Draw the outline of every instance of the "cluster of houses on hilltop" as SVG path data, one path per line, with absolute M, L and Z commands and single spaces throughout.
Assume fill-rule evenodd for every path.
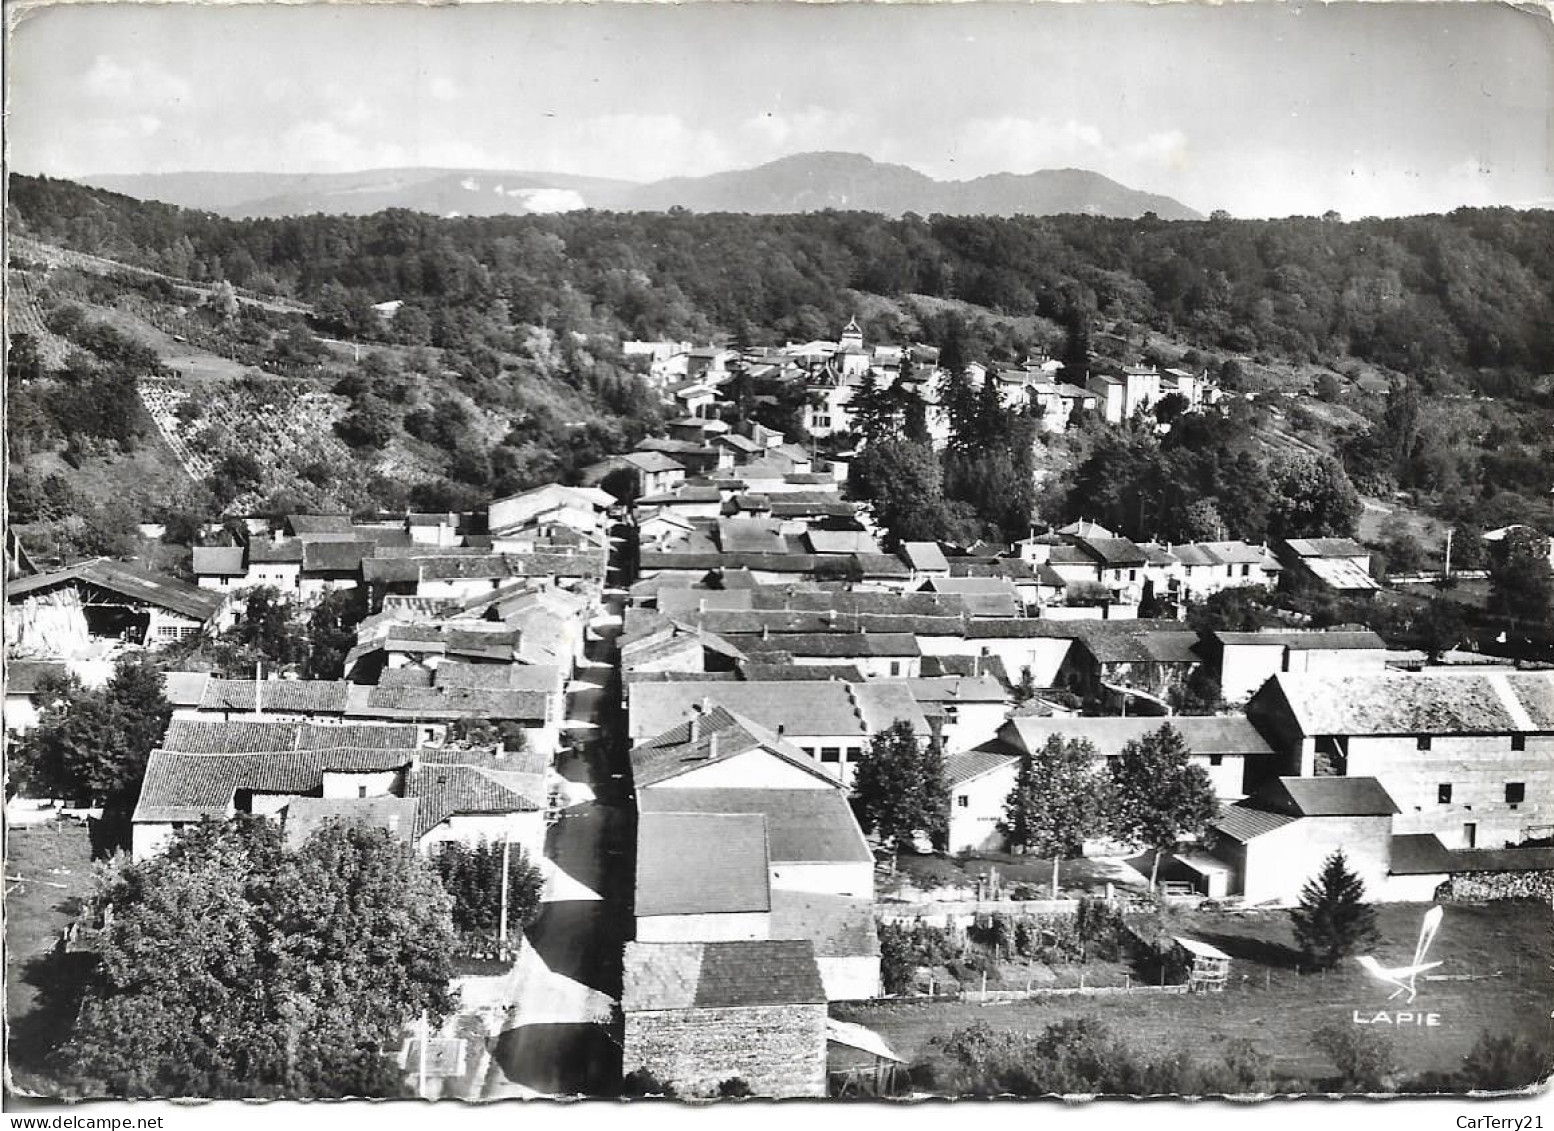
M 908 386 L 924 401 L 929 435 L 938 447 L 949 441 L 950 424 L 942 402 L 946 373 L 939 365 L 939 351 L 934 347 L 868 344 L 856 320 L 852 320 L 835 341 L 820 340 L 777 347 L 696 347 L 686 342 L 626 342 L 624 355 L 645 361 L 648 381 L 677 413 L 670 434 L 718 425 L 730 382 L 740 375 L 754 382 L 802 386 L 805 396 L 802 426 L 816 439 L 846 433 L 853 429 L 853 399 L 869 379 L 880 389 Z M 1220 389 L 1201 372 L 1130 365 L 1113 374 L 1094 373 L 1081 387 L 1061 380 L 1063 362 L 1037 353 L 1019 364 L 970 362 L 964 374 L 976 390 L 993 381 L 1005 408 L 1028 408 L 1037 414 L 1045 432 L 1063 432 L 1078 414 L 1091 412 L 1116 425 L 1153 409 L 1168 397 L 1176 397 L 1181 411 L 1194 412 L 1221 399 Z

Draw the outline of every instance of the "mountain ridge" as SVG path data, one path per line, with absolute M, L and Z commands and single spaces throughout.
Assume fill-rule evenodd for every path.
M 1131 188 L 1092 171 L 1068 168 L 1025 173 L 1000 172 L 962 180 L 939 180 L 906 165 L 882 162 L 858 153 L 824 151 L 789 155 L 752 168 L 642 182 L 546 172 L 435 167 L 395 167 L 339 173 L 228 173 L 196 171 L 153 174 L 94 174 L 73 179 L 90 186 L 236 218 L 271 218 L 314 213 L 360 215 L 399 207 L 439 216 L 519 215 L 591 208 L 612 211 L 663 211 L 677 206 L 694 212 L 799 213 L 835 208 L 888 214 L 1037 215 L 1076 213 L 1135 219 L 1150 211 L 1162 219 L 1201 219 L 1202 215 L 1169 197 Z

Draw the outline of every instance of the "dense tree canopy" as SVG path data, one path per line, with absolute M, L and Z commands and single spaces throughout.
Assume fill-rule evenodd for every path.
M 911 847 L 918 836 L 925 836 L 936 845 L 941 845 L 947 828 L 947 793 L 942 754 L 937 741 L 920 741 L 911 724 L 900 720 L 873 737 L 855 767 L 852 788 L 852 804 L 862 827 L 896 849 Z
M 1154 886 L 1161 854 L 1173 850 L 1182 836 L 1200 833 L 1219 808 L 1207 771 L 1189 761 L 1189 751 L 1181 732 L 1166 722 L 1157 730 L 1125 745 L 1119 757 L 1110 760 L 1111 797 L 1109 806 L 1114 834 L 1122 841 L 1150 849 L 1153 854 L 1150 882 Z
M 387 832 L 336 823 L 326 825 L 293 854 L 282 849 L 279 825 L 265 819 L 240 817 L 226 822 L 206 822 L 177 834 L 166 855 L 108 872 L 94 905 L 104 920 L 99 962 L 86 988 L 78 1020 L 59 1054 L 60 1068 L 80 1082 L 84 1093 L 133 1097 L 290 1098 L 398 1095 L 400 1071 L 383 1053 L 398 1047 L 406 1024 L 425 1010 L 438 1019 L 449 1010 L 450 900 L 429 868 Z

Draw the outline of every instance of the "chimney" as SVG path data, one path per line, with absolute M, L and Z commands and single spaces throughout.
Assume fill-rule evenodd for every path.
M 714 733 L 710 736 L 709 743 L 709 758 L 716 759 L 718 755 L 718 734 Z
M 788 723 L 777 723 L 777 737 L 779 738 L 788 733 Z
M 694 744 L 699 738 L 699 729 L 700 715 L 698 714 L 692 717 L 690 721 L 688 742 Z

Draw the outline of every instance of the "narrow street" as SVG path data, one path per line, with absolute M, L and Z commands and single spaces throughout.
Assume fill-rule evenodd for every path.
M 528 944 L 516 982 L 516 998 L 493 1051 L 491 1068 L 480 1094 L 483 1100 L 540 1095 L 613 1094 L 621 1076 L 620 1034 L 613 1009 L 620 999 L 622 951 L 631 931 L 634 835 L 616 658 L 624 596 L 605 596 L 603 610 L 590 629 L 586 665 L 579 666 L 566 706 L 574 745 L 557 759 L 559 775 L 590 790 L 594 797 L 566 808 L 547 836 L 546 856 L 562 874 L 552 879 L 540 917 L 525 931 Z

